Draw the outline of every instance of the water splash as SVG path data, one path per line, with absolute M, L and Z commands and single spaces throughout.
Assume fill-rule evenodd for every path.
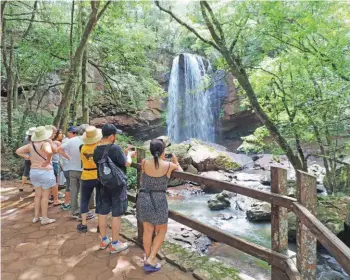
M 211 68 L 210 63 L 199 56 L 185 53 L 176 57 L 173 61 L 168 91 L 169 94 L 167 118 L 168 136 L 175 144 L 189 139 L 194 138 L 210 142 L 214 142 L 215 138 L 215 121 L 213 116 L 213 112 L 211 104 L 211 97 L 213 93 L 214 87 L 208 87 L 208 80 L 210 83 Z

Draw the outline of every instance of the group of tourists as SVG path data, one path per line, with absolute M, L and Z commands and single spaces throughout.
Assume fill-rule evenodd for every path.
M 25 168 L 22 180 L 23 186 L 28 176 L 35 190 L 33 223 L 39 222 L 43 225 L 54 223 L 56 219 L 48 218 L 48 205 L 51 199 L 54 206 L 61 205 L 62 210 L 71 212 L 71 217 L 80 220 L 77 226 L 78 231 L 84 233 L 88 231 L 87 220 L 92 218 L 96 215 L 98 222 L 97 231 L 100 236 L 100 249 L 107 249 L 111 253 L 118 253 L 128 248 L 128 243 L 120 241 L 121 218 L 126 212 L 128 205 L 126 168 L 131 165 L 135 153 L 134 148 L 130 145 L 124 150 L 116 143 L 118 134 L 123 133 L 112 124 L 105 124 L 101 129 L 87 125 L 76 127 L 72 126 L 68 128 L 67 137 L 62 130 L 50 125 L 31 128 L 26 132 L 26 144 L 18 149 L 16 153 L 25 159 Z M 145 254 L 144 261 L 144 270 L 150 272 L 159 271 L 160 265 L 155 258 L 164 240 L 167 231 L 168 213 L 168 207 L 166 193 L 167 184 L 171 174 L 175 170 L 183 171 L 175 154 L 165 154 L 166 144 L 162 139 L 153 139 L 150 144 L 150 151 L 153 158 L 143 160 L 141 164 L 141 186 L 137 197 L 136 212 L 138 221 L 144 223 L 143 242 Z M 64 203 L 60 203 L 58 190 L 60 173 L 62 170 L 66 181 Z M 112 217 L 111 221 L 112 237 L 107 236 L 107 218 L 110 213 Z M 95 205 L 95 213 L 89 212 Z

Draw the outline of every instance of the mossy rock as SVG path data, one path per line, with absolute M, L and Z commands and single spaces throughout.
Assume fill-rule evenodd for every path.
M 166 153 L 174 153 L 177 157 L 181 166 L 183 169 L 187 169 L 189 165 L 190 165 L 192 161 L 191 158 L 188 153 L 191 147 L 191 145 L 185 144 L 175 144 L 167 148 L 166 149 Z
M 240 167 L 240 165 L 232 160 L 230 157 L 225 154 L 221 153 L 220 153 L 218 157 L 215 158 L 215 164 L 218 170 L 223 170 L 227 171 L 234 170 Z
M 344 223 L 347 217 L 350 217 L 350 196 L 327 196 L 325 197 L 319 197 L 317 205 L 317 212 L 316 217 L 332 232 L 337 235 L 344 230 Z M 295 241 L 296 237 L 296 217 L 291 211 L 288 215 L 288 223 L 289 229 L 288 234 L 291 241 Z

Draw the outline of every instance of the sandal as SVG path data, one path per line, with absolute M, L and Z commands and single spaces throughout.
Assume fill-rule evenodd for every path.
M 144 271 L 149 272 L 156 272 L 160 270 L 161 268 L 161 264 L 157 263 L 157 264 L 153 266 L 149 264 L 145 263 L 144 266 Z

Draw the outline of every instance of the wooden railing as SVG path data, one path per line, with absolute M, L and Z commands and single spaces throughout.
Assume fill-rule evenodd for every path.
M 228 245 L 260 259 L 271 265 L 271 276 L 272 280 L 284 280 L 289 279 L 312 280 L 316 280 L 316 254 L 317 240 L 322 244 L 344 269 L 350 275 L 350 249 L 315 217 L 317 200 L 316 185 L 316 178 L 309 174 L 301 171 L 297 171 L 297 199 L 286 196 L 287 192 L 287 170 L 275 167 L 271 167 L 271 192 L 267 192 L 213 179 L 208 178 L 188 173 L 175 171 L 172 174 L 172 178 L 199 183 L 215 188 L 232 192 L 270 203 L 271 203 L 271 249 L 260 246 L 206 225 L 198 221 L 187 217 L 173 210 L 169 210 L 169 218 L 196 230 L 208 236 L 213 239 Z M 297 241 L 296 264 L 292 261 L 292 256 L 288 256 L 288 221 L 287 216 L 289 210 L 297 216 Z M 145 155 L 144 151 L 139 149 L 137 158 L 139 163 L 143 159 Z M 142 224 L 138 222 L 138 238 L 142 242 Z M 136 202 L 136 197 L 132 195 L 128 195 L 130 202 Z M 138 172 L 138 185 L 139 187 L 140 172 Z M 140 168 L 139 164 L 134 164 L 133 167 Z

